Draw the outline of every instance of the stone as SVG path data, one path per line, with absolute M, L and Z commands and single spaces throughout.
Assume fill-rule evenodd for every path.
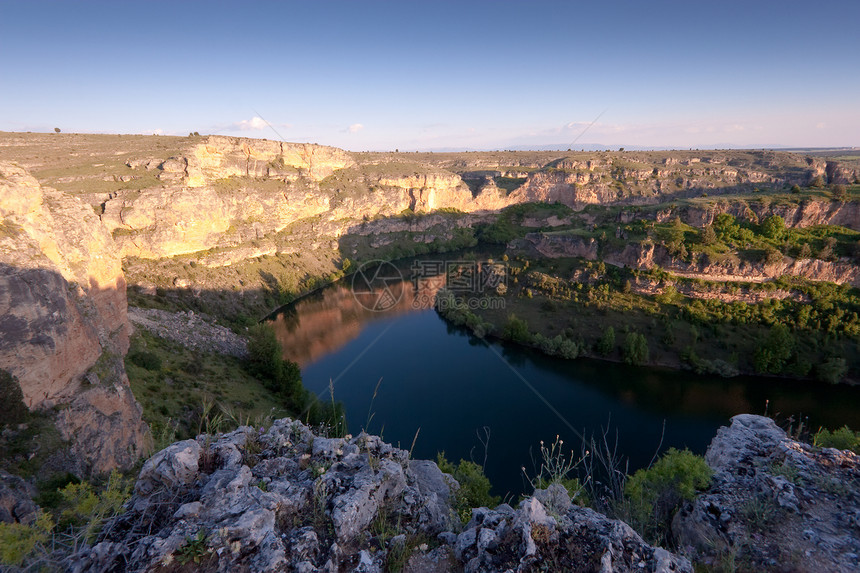
M 715 473 L 710 488 L 682 508 L 672 522 L 672 532 L 682 549 L 703 563 L 716 563 L 729 554 L 748 563 L 755 569 L 762 569 L 790 562 L 794 570 L 847 572 L 856 570 L 856 561 L 847 556 L 852 553 L 860 555 L 860 538 L 845 508 L 853 507 L 860 496 L 860 458 L 852 452 L 827 448 L 819 449 L 796 441 L 790 437 L 769 418 L 745 414 L 733 417 L 730 426 L 719 428 L 704 457 Z
M 32 523 L 35 519 L 38 506 L 33 502 L 33 498 L 36 494 L 36 489 L 21 478 L 0 470 L 0 523 L 20 523 L 27 524 Z

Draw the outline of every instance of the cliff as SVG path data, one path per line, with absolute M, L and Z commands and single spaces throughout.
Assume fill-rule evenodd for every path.
M 97 544 L 78 555 L 72 570 L 80 572 L 124 571 L 160 571 L 181 566 L 195 538 L 197 563 L 210 571 L 333 571 L 380 572 L 400 568 L 403 572 L 491 571 L 539 571 L 554 564 L 558 570 L 692 572 L 689 561 L 647 544 L 627 525 L 571 503 L 568 492 L 558 485 L 539 491 L 514 507 L 474 508 L 470 522 L 462 526 L 452 508 L 460 485 L 432 462 L 409 459 L 409 454 L 366 434 L 343 439 L 320 436 L 296 420 L 281 419 L 265 430 L 243 427 L 229 434 L 204 436 L 171 445 L 146 461 L 125 512 L 107 524 Z
M 721 428 L 709 446 L 705 458 L 715 473 L 711 487 L 676 515 L 672 528 L 679 545 L 702 562 L 715 565 L 728 559 L 750 570 L 774 570 L 847 572 L 856 570 L 860 546 L 860 512 L 856 506 L 860 491 L 860 458 L 851 451 L 814 447 L 791 438 L 769 418 L 750 415 L 739 415 L 732 418 L 731 426 Z
M 320 436 L 296 420 L 282 419 L 265 428 L 242 427 L 233 432 L 178 442 L 157 453 L 143 466 L 125 511 L 106 525 L 97 543 L 76 556 L 73 571 L 171 571 L 196 556 L 196 564 L 210 571 L 343 571 L 370 572 L 397 569 L 407 572 L 490 571 L 693 571 L 688 559 L 645 543 L 628 525 L 572 503 L 567 490 L 557 484 L 538 490 L 517 504 L 473 509 L 468 523 L 460 524 L 453 509 L 461 485 L 431 462 L 410 459 L 408 453 L 367 434 L 342 439 Z M 860 460 L 853 452 L 808 446 L 791 438 L 769 418 L 740 414 L 716 433 L 705 458 L 715 472 L 709 488 L 681 507 L 670 526 L 677 549 L 703 567 L 719 567 L 731 562 L 742 571 L 854 571 L 858 549 L 856 499 L 860 485 Z
M 0 162 L 0 214 L 3 218 L 0 239 L 0 368 L 15 376 L 21 389 L 24 405 L 31 410 L 56 411 L 56 424 L 74 459 L 71 469 L 81 473 L 106 471 L 114 467 L 130 467 L 148 447 L 148 431 L 141 418 L 141 411 L 128 386 L 122 359 L 128 347 L 129 330 L 126 313 L 125 281 L 113 241 L 92 208 L 72 196 L 42 186 L 26 170 L 7 162 Z

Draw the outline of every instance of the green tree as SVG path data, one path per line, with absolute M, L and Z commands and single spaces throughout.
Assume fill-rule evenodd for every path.
M 527 322 L 523 319 L 518 318 L 515 314 L 510 314 L 503 328 L 502 335 L 503 338 L 516 342 L 524 344 L 530 343 L 533 338 L 529 330 Z
M 702 244 L 707 245 L 711 245 L 717 242 L 717 235 L 714 229 L 713 225 L 707 225 L 701 230 L 700 235 L 700 240 Z
M 715 232 L 720 239 L 724 241 L 731 241 L 739 236 L 741 228 L 737 223 L 733 215 L 726 213 L 721 213 L 715 217 L 713 225 Z
M 754 365 L 757 372 L 776 374 L 782 372 L 793 351 L 794 345 L 790 332 L 787 326 L 781 323 L 778 323 L 772 326 L 766 338 L 756 350 L 754 358 Z
M 19 423 L 24 421 L 28 410 L 24 404 L 22 391 L 16 378 L 4 370 L 0 370 L 0 426 L 7 424 Z
M 649 357 L 649 349 L 647 340 L 644 335 L 635 332 L 631 332 L 626 335 L 623 351 L 623 358 L 626 363 L 634 365 L 641 365 L 648 361 Z
M 786 228 L 784 219 L 778 215 L 771 215 L 763 220 L 760 226 L 760 231 L 763 236 L 774 240 L 778 240 L 784 236 Z
M 614 328 L 611 325 L 604 330 L 602 335 L 597 344 L 597 352 L 604 356 L 609 354 L 614 350 L 616 341 Z

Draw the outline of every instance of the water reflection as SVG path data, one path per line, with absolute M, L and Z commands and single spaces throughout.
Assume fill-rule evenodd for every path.
M 283 357 L 296 362 L 303 367 L 330 353 L 334 352 L 356 338 L 367 325 L 380 320 L 387 320 L 402 314 L 430 309 L 433 299 L 441 283 L 432 281 L 432 287 L 423 284 L 419 292 L 410 281 L 404 280 L 388 285 L 394 303 L 385 306 L 385 311 L 377 311 L 379 294 L 375 292 L 362 292 L 353 288 L 351 280 L 346 280 L 305 297 L 295 303 L 280 309 L 271 322 L 283 350 Z

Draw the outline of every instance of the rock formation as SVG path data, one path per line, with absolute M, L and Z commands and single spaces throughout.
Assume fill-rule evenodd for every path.
M 141 411 L 128 386 L 122 359 L 128 347 L 125 282 L 112 239 L 92 209 L 77 198 L 42 186 L 26 170 L 6 162 L 0 164 L 0 288 L 0 368 L 18 378 L 25 405 L 32 410 L 46 410 L 61 406 L 56 423 L 63 439 L 69 442 L 75 467 L 67 468 L 80 473 L 107 471 L 114 467 L 130 467 L 148 447 L 148 431 L 141 418 Z
M 769 418 L 751 415 L 739 415 L 732 418 L 731 426 L 721 428 L 707 450 L 705 459 L 715 472 L 711 487 L 676 515 L 672 528 L 678 545 L 701 561 L 715 565 L 727 559 L 747 570 L 786 570 L 810 572 L 825 571 L 845 573 L 856 570 L 860 553 L 860 458 L 851 452 L 827 448 L 818 449 L 792 439 Z
M 410 460 L 408 453 L 367 434 L 335 440 L 315 434 L 300 422 L 283 418 L 266 430 L 244 427 L 225 435 L 203 436 L 174 444 L 151 457 L 142 468 L 126 511 L 107 525 L 98 543 L 77 558 L 73 572 L 156 571 L 186 563 L 195 555 L 201 567 L 214 571 L 330 571 L 382 572 L 398 562 L 405 572 L 484 571 L 606 571 L 692 572 L 689 562 L 662 549 L 649 546 L 627 525 L 574 505 L 563 486 L 538 491 L 515 509 L 508 505 L 474 509 L 469 523 L 462 527 L 450 507 L 459 485 L 430 461 Z

